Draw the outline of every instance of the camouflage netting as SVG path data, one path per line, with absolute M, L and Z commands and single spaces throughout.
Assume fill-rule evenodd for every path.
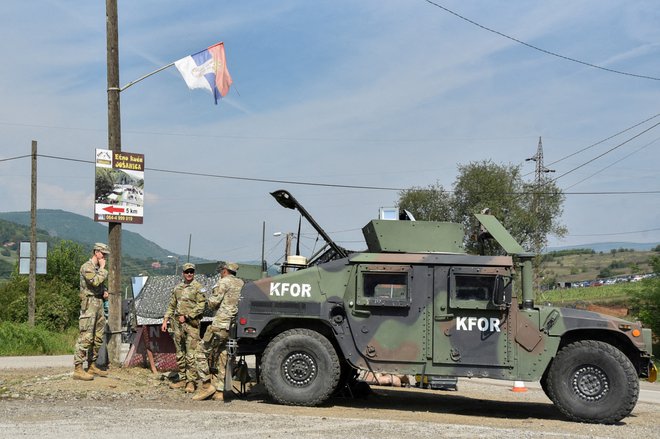
M 152 324 L 159 323 L 163 318 L 173 290 L 177 284 L 181 282 L 181 276 L 177 275 L 168 275 L 166 276 L 150 276 L 146 282 L 135 302 L 136 313 L 138 320 L 138 324 Z M 211 294 L 212 286 L 220 279 L 218 274 L 211 276 L 202 274 L 196 274 L 195 279 L 204 286 L 206 290 L 205 294 L 207 298 Z M 204 317 L 212 317 L 214 313 L 207 308 L 204 313 Z

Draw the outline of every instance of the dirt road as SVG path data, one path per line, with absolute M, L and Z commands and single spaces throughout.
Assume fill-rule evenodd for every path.
M 94 434 L 119 438 L 208 437 L 251 436 L 255 438 L 347 438 L 504 437 L 512 438 L 561 437 L 660 437 L 660 404 L 640 402 L 631 415 L 618 425 L 608 426 L 567 422 L 553 406 L 540 389 L 530 388 L 526 393 L 513 393 L 509 387 L 466 380 L 459 381 L 458 391 L 437 391 L 409 388 L 373 387 L 373 393 L 365 399 L 335 397 L 326 406 L 314 408 L 281 406 L 269 402 L 263 389 L 257 384 L 245 398 L 236 398 L 225 404 L 211 401 L 193 402 L 186 393 L 169 389 L 163 377 L 138 368 L 113 370 L 108 378 L 98 378 L 91 382 L 72 381 L 70 368 L 0 369 L 0 437 L 45 437 L 62 438 L 89 437 Z

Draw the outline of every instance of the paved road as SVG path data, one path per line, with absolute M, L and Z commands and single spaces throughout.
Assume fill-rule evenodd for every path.
M 15 357 L 0 357 L 0 370 L 5 369 L 15 369 L 61 367 L 69 367 L 73 368 L 73 355 L 61 355 L 59 356 L 37 356 Z M 640 381 L 640 392 L 639 401 L 654 404 L 660 404 L 660 382 L 652 383 L 645 381 Z M 485 384 L 500 386 L 510 386 L 513 384 L 507 381 L 475 378 L 470 381 L 479 381 Z M 524 383 L 528 388 L 540 388 L 540 384 L 537 382 Z M 469 380 L 466 378 L 461 378 L 461 380 Z
M 0 370 L 5 369 L 24 369 L 28 368 L 71 367 L 73 370 L 73 355 L 60 355 L 58 356 L 35 356 L 13 357 L 0 357 Z

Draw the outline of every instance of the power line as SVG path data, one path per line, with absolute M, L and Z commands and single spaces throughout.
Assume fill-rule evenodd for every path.
M 651 80 L 660 81 L 660 78 L 649 76 L 636 74 L 612 69 L 596 65 L 547 50 L 541 48 L 525 42 L 480 24 L 445 7 L 439 4 L 429 0 L 423 0 L 428 3 L 441 9 L 467 22 L 487 31 L 508 39 L 530 48 L 546 54 L 594 68 L 622 75 Z
M 610 236 L 621 235 L 634 234 L 658 231 L 660 230 L 660 228 L 653 228 L 655 229 L 650 229 L 634 231 L 622 232 L 611 233 L 589 234 L 571 234 L 565 236 L 578 237 L 602 236 Z
M 660 113 L 657 114 L 642 121 L 632 126 L 618 132 L 606 138 L 594 143 L 575 152 L 563 157 L 548 164 L 549 167 L 564 160 L 574 156 L 591 148 L 607 141 L 641 125 L 651 120 L 660 116 Z M 530 171 L 522 176 L 525 177 L 534 173 L 534 171 Z
M 553 182 L 587 165 L 604 156 L 635 139 L 645 133 L 651 130 L 660 125 L 660 121 L 652 126 L 646 129 L 625 141 L 608 150 L 603 153 L 580 165 L 566 172 L 551 180 Z
M 31 155 L 23 155 L 21 156 L 12 157 L 10 158 L 0 159 L 0 162 L 10 161 L 24 158 L 31 157 Z
M 168 173 L 174 174 L 236 180 L 273 183 L 324 187 L 358 189 L 392 191 L 402 192 L 411 188 L 379 187 L 375 186 L 347 185 L 298 181 L 244 177 L 205 173 L 201 173 L 153 168 L 146 167 L 145 170 Z M 631 195 L 636 194 L 641 195 L 660 194 L 660 190 L 652 190 L 648 191 L 613 191 L 591 192 L 562 192 L 566 195 Z M 36 156 L 60 160 L 94 164 L 95 161 L 48 155 L 38 154 Z M 511 195 L 523 195 L 531 192 L 497 192 L 498 194 Z M 540 192 L 533 192 L 542 195 L 550 195 L 555 192 Z M 14 159 L 23 158 L 32 156 L 29 155 L 25 156 L 11 158 Z M 491 191 L 485 191 L 480 194 L 487 194 L 492 193 Z M 445 192 L 456 192 L 449 190 L 445 190 Z
M 660 116 L 660 113 L 646 119 L 636 124 L 617 133 L 586 147 L 566 156 L 563 157 L 553 162 L 548 165 L 549 166 L 553 165 L 571 157 L 584 151 L 607 141 L 626 132 L 639 126 L 659 116 Z
M 622 157 L 616 161 L 592 174 L 573 184 L 564 189 L 569 189 L 576 186 L 581 183 L 589 179 L 611 167 L 619 163 L 629 157 L 635 154 L 645 148 L 660 140 L 660 137 L 659 137 L 626 155 Z

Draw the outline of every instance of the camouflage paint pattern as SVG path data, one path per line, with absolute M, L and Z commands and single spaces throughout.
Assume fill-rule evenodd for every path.
M 341 355 L 354 367 L 378 372 L 491 378 L 528 381 L 540 379 L 564 338 L 577 337 L 597 329 L 603 337 L 610 337 L 629 347 L 628 355 L 641 376 L 645 376 L 651 353 L 650 330 L 642 329 L 641 325 L 596 313 L 538 305 L 525 310 L 511 283 L 517 268 L 511 256 L 478 256 L 444 253 L 355 253 L 348 257 L 317 266 L 248 283 L 242 290 L 236 329 L 240 352 L 259 352 L 282 327 L 309 327 L 324 330 L 336 341 Z M 511 304 L 494 305 L 491 291 L 482 291 L 461 279 L 488 281 L 499 277 L 507 286 L 505 290 Z M 365 288 L 371 275 L 405 279 L 405 286 L 395 283 L 389 284 L 390 297 L 365 296 Z M 478 296 L 465 298 L 458 293 L 467 292 Z M 633 337 L 633 329 L 639 329 L 643 336 Z
M 634 323 L 594 313 L 535 305 L 532 284 L 532 258 L 493 215 L 476 215 L 481 225 L 474 236 L 482 243 L 493 238 L 509 256 L 474 256 L 465 254 L 460 225 L 445 223 L 398 221 L 372 221 L 362 229 L 369 250 L 351 254 L 335 244 L 306 211 L 286 190 L 271 193 L 284 208 L 297 209 L 324 239 L 331 250 L 320 250 L 303 269 L 246 284 L 241 292 L 236 325 L 231 328 L 238 342 L 238 355 L 263 355 L 261 376 L 270 395 L 282 404 L 317 405 L 325 401 L 338 386 L 352 386 L 348 365 L 375 373 L 416 375 L 423 382 L 445 377 L 486 377 L 505 380 L 540 381 L 545 392 L 564 415 L 579 422 L 616 423 L 629 414 L 638 398 L 639 386 L 635 375 L 655 380 L 656 371 L 651 360 L 651 332 Z M 513 288 L 514 279 L 519 280 L 520 288 Z

